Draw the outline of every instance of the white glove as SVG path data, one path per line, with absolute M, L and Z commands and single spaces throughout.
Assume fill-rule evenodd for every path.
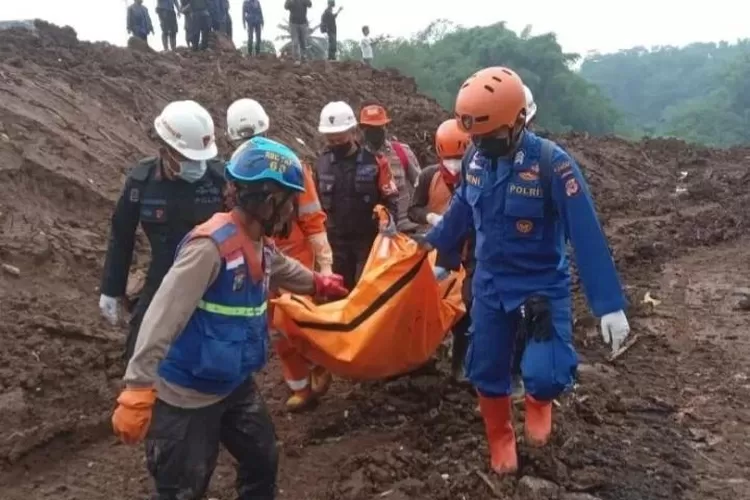
M 626 338 L 630 330 L 630 328 L 625 312 L 621 310 L 604 315 L 601 319 L 601 331 L 604 342 L 611 345 L 613 354 L 617 352 Z
M 118 299 L 101 294 L 99 301 L 99 305 L 100 311 L 103 317 L 113 326 L 117 324 L 118 320 Z
M 435 226 L 443 219 L 443 216 L 435 213 L 428 213 L 426 216 L 427 223 L 434 227 Z

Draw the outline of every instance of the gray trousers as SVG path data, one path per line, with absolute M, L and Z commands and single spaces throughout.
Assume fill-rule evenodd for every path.
M 295 60 L 306 60 L 307 39 L 308 33 L 308 24 L 290 24 L 290 31 L 292 47 L 292 55 Z
M 220 442 L 237 461 L 236 491 L 238 500 L 273 500 L 275 496 L 278 456 L 274 426 L 264 402 L 253 381 L 249 378 L 226 398 L 208 407 L 189 409 L 175 407 L 158 400 L 154 408 L 152 421 L 146 440 L 146 456 L 148 469 L 155 481 L 156 491 L 152 496 L 153 500 L 202 500 L 217 462 Z

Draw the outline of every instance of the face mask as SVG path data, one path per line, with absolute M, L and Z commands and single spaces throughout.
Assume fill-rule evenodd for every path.
M 498 158 L 507 156 L 513 151 L 513 145 L 508 137 L 484 137 L 473 140 L 474 144 L 482 155 L 489 158 Z
M 352 149 L 352 143 L 344 143 L 346 144 L 341 144 L 333 146 L 330 146 L 330 149 L 335 158 L 339 160 L 348 157 Z
M 207 165 L 205 161 L 184 160 L 179 162 L 180 168 L 178 175 L 179 177 L 189 183 L 193 183 L 201 179 L 205 173 L 207 168 Z
M 462 160 L 458 159 L 447 159 L 442 161 L 443 166 L 448 170 L 451 174 L 456 175 L 460 172 Z
M 367 128 L 363 134 L 364 138 L 368 145 L 377 150 L 383 147 L 385 141 L 385 137 L 386 133 L 384 128 Z

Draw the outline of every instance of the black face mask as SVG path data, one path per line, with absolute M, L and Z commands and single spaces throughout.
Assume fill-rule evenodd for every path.
M 516 132 L 515 130 L 510 132 L 505 136 L 485 137 L 480 137 L 472 138 L 472 141 L 482 155 L 489 158 L 497 158 L 506 157 L 513 153 L 520 135 L 523 129 Z
M 386 136 L 386 131 L 382 128 L 367 128 L 363 133 L 364 138 L 368 145 L 377 150 L 381 149 L 384 145 Z
M 285 197 L 279 202 L 268 193 L 261 192 L 245 189 L 238 187 L 235 191 L 236 206 L 252 217 L 259 221 L 262 226 L 265 236 L 270 237 L 274 237 L 278 236 L 283 238 L 288 237 L 291 229 L 291 225 L 290 221 L 284 224 L 281 230 L 277 231 L 276 228 L 281 219 L 280 210 L 292 195 L 291 193 L 287 193 Z M 264 204 L 270 204 L 272 208 L 271 216 L 264 220 L 259 219 L 258 213 Z
M 330 149 L 335 158 L 339 160 L 343 159 L 349 156 L 353 148 L 351 142 L 334 146 L 330 146 Z

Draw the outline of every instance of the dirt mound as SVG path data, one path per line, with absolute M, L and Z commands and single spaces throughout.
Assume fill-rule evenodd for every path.
M 392 133 L 413 146 L 424 163 L 431 159 L 433 131 L 447 114 L 432 100 L 417 94 L 414 80 L 354 63 L 311 63 L 298 67 L 272 58 L 248 59 L 229 51 L 196 54 L 185 50 L 167 54 L 79 42 L 73 30 L 37 22 L 37 31 L 12 29 L 0 32 L 0 183 L 0 331 L 0 481 L 3 498 L 113 499 L 143 497 L 146 483 L 139 453 L 113 445 L 107 428 L 114 392 L 123 368 L 120 357 L 124 328 L 112 328 L 99 320 L 96 302 L 111 209 L 131 164 L 154 151 L 149 134 L 154 116 L 170 100 L 191 98 L 205 105 L 214 116 L 222 146 L 225 109 L 236 97 L 252 97 L 263 103 L 272 118 L 271 133 L 309 157 L 318 149 L 317 118 L 324 103 L 344 99 L 354 107 L 373 99 L 387 105 L 394 119 Z M 548 487 L 565 500 L 583 500 L 585 492 L 607 499 L 690 498 L 702 480 L 695 442 L 708 440 L 695 399 L 708 386 L 725 400 L 740 401 L 741 378 L 733 370 L 734 357 L 701 339 L 682 352 L 665 332 L 686 331 L 685 311 L 643 304 L 644 294 L 672 295 L 685 271 L 674 271 L 674 281 L 662 281 L 663 270 L 697 249 L 735 242 L 749 229 L 747 151 L 711 151 L 668 139 L 631 143 L 615 138 L 594 139 L 580 134 L 558 138 L 575 156 L 587 174 L 631 300 L 634 329 L 641 338 L 626 362 L 606 363 L 591 319 L 579 296 L 576 312 L 576 334 L 585 364 L 576 391 L 560 400 L 554 444 L 541 452 L 521 447 L 522 480 L 499 482 L 487 474 L 481 424 L 472 391 L 447 383 L 440 364 L 405 379 L 353 386 L 339 381 L 325 405 L 312 414 L 291 418 L 281 415 L 279 404 L 285 393 L 273 364 L 261 383 L 276 417 L 283 453 L 281 498 L 386 498 L 439 499 L 508 497 L 527 498 Z M 231 480 L 224 459 L 212 487 L 214 496 L 230 498 Z M 735 452 L 731 460 L 741 470 L 748 457 Z M 145 256 L 145 239 L 139 243 L 139 260 Z

